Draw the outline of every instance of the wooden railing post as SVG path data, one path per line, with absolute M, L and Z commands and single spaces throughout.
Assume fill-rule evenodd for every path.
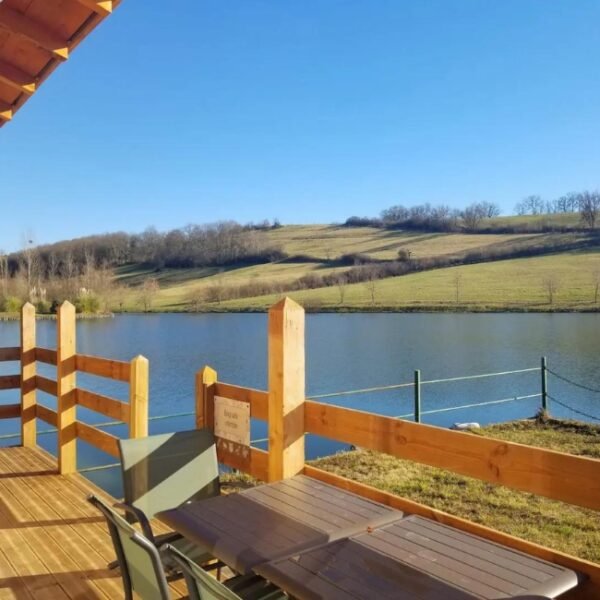
M 130 438 L 140 438 L 148 436 L 148 410 L 149 388 L 149 360 L 143 356 L 139 355 L 130 361 L 129 401 L 130 419 L 129 432 Z
M 214 385 L 217 381 L 217 372 L 209 366 L 206 366 L 197 372 L 195 380 L 196 427 L 197 429 L 205 428 L 214 429 Z
M 68 474 L 76 471 L 77 464 L 76 447 L 76 400 L 74 392 L 76 385 L 76 367 L 75 363 L 76 349 L 76 328 L 75 307 L 66 300 L 59 308 L 57 315 L 57 419 L 58 441 L 58 465 L 60 474 Z
M 305 430 L 304 413 L 305 391 L 305 346 L 304 337 L 305 313 L 302 307 L 288 297 L 269 308 L 268 339 L 268 368 L 269 390 L 268 419 L 269 445 L 268 469 L 269 481 L 274 481 L 294 476 L 303 470 L 305 457 Z
M 36 338 L 36 314 L 35 307 L 27 302 L 21 309 L 20 335 L 21 339 L 21 437 L 23 446 L 32 447 L 36 446 L 36 360 L 35 356 Z

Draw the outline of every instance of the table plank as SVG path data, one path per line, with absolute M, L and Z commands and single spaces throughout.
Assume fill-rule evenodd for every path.
M 389 526 L 378 529 L 367 535 L 355 536 L 356 541 L 413 565 L 420 569 L 447 580 L 474 593 L 481 598 L 503 598 L 522 593 L 556 596 L 576 586 L 578 582 L 578 576 L 574 571 L 430 520 L 413 515 Z
M 237 494 L 232 494 L 190 503 L 162 513 L 157 516 L 172 528 L 197 543 L 202 545 L 215 556 L 239 572 L 248 574 L 256 565 L 274 560 L 382 525 L 391 523 L 403 517 L 404 513 L 303 476 L 298 476 L 288 480 L 256 487 Z
M 339 600 L 382 598 L 394 598 L 404 600 L 421 600 L 443 598 L 449 600 L 481 599 L 494 600 L 528 594 L 555 597 L 576 586 L 578 582 L 577 574 L 564 568 L 424 518 L 413 515 L 389 525 L 317 548 L 310 549 L 280 560 L 257 566 L 255 571 L 301 600 L 328 598 Z
M 257 566 L 254 570 L 288 592 L 294 597 L 303 600 L 329 599 L 334 600 L 371 600 L 375 598 L 401 600 L 443 599 L 448 600 L 473 600 L 474 596 L 451 587 L 435 578 L 366 547 L 352 539 L 344 539 L 284 559 Z

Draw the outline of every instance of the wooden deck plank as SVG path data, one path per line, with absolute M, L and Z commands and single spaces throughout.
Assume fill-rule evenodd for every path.
M 40 557 L 48 570 L 55 575 L 61 586 L 71 598 L 83 597 L 91 595 L 110 599 L 119 594 L 121 589 L 119 583 L 106 568 L 106 562 L 87 541 L 86 537 L 80 535 L 75 526 L 66 524 L 54 505 L 55 496 L 46 488 L 46 496 L 37 493 L 35 489 L 28 485 L 27 478 L 19 476 L 0 480 L 0 487 L 2 503 L 0 510 L 17 522 L 19 528 L 26 530 L 28 541 L 33 542 L 38 554 L 43 549 Z M 0 461 L 7 463 L 6 453 L 0 455 Z M 46 501 L 46 497 L 53 498 L 52 505 Z M 68 575 L 78 573 L 74 577 Z
M 24 580 L 18 574 L 4 553 L 0 550 L 0 600 L 32 600 L 33 596 L 28 590 Z
M 104 600 L 123 597 L 121 578 L 118 572 L 107 570 L 107 563 L 115 558 L 112 544 L 103 519 L 84 499 L 91 492 L 112 505 L 116 500 L 79 474 L 64 476 L 57 474 L 55 459 L 39 448 L 8 447 L 0 449 L 0 564 L 0 599 L 31 600 L 62 600 L 85 598 Z M 179 580 L 170 586 L 174 598 L 180 598 L 186 594 L 185 584 Z M 157 523 L 156 532 L 169 531 L 164 525 Z

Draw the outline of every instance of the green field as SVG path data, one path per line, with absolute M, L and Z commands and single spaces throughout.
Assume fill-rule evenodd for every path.
M 229 311 L 264 310 L 285 294 L 313 310 L 462 310 L 475 311 L 498 310 L 597 310 L 596 287 L 600 274 L 600 245 L 539 256 L 434 269 L 372 282 L 288 292 L 290 284 L 311 273 L 319 276 L 348 270 L 352 265 L 343 266 L 338 259 L 343 255 L 360 254 L 383 264 L 397 257 L 400 250 L 410 251 L 411 259 L 450 258 L 460 260 L 469 252 L 495 253 L 520 248 L 575 244 L 587 237 L 580 232 L 528 234 L 480 234 L 391 231 L 374 228 L 349 228 L 332 225 L 295 226 L 277 228 L 266 232 L 270 244 L 280 247 L 290 258 L 283 261 L 241 267 L 145 270 L 135 265 L 119 268 L 116 279 L 129 287 L 121 307 L 125 310 L 140 310 L 140 286 L 147 277 L 158 279 L 160 289 L 152 301 L 151 310 L 176 310 Z
M 600 266 L 600 250 L 501 261 L 440 269 L 379 280 L 371 284 L 359 283 L 345 286 L 343 292 L 337 287 L 332 287 L 292 292 L 288 295 L 305 306 L 326 310 L 531 310 L 594 310 L 600 308 L 595 301 L 595 289 Z M 222 310 L 265 309 L 279 299 L 279 295 L 273 295 L 227 301 L 220 304 Z M 549 298 L 548 280 L 553 280 L 556 287 L 552 305 Z M 374 302 L 371 290 L 374 286 Z

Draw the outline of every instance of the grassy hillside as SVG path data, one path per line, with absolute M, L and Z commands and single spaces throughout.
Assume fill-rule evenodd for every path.
M 264 234 L 290 258 L 267 264 L 220 268 L 168 269 L 144 269 L 134 265 L 121 268 L 117 273 L 119 281 L 131 287 L 123 302 L 124 310 L 140 310 L 140 286 L 148 276 L 157 278 L 160 288 L 152 302 L 152 310 L 264 310 L 285 293 L 308 307 L 326 310 L 595 310 L 596 285 L 600 272 L 600 245 L 539 256 L 434 269 L 366 283 L 290 291 L 290 286 L 302 277 L 343 272 L 352 268 L 352 261 L 340 261 L 344 255 L 360 255 L 381 265 L 396 259 L 399 251 L 409 251 L 411 260 L 446 258 L 461 261 L 467 256 L 481 255 L 466 262 L 485 260 L 489 255 L 531 248 L 569 247 L 586 239 L 586 234 L 581 232 L 526 234 L 493 234 L 429 233 L 409 231 L 391 231 L 367 227 L 353 228 L 331 225 L 298 225 L 269 230 Z
M 479 248 L 484 248 L 536 238 L 539 234 L 451 234 L 434 232 L 398 231 L 367 227 L 356 228 L 327 225 L 314 225 L 310 226 L 288 226 L 266 232 L 270 242 L 281 245 L 283 251 L 291 255 L 303 255 L 326 261 L 334 260 L 345 254 L 356 253 L 364 254 L 372 258 L 382 260 L 392 260 L 396 258 L 399 250 L 409 250 L 412 257 L 417 258 L 455 254 Z
M 590 252 L 575 252 L 446 268 L 384 279 L 370 284 L 360 283 L 345 286 L 343 303 L 339 287 L 333 287 L 293 292 L 288 295 L 305 306 L 327 310 L 361 309 L 366 310 L 457 310 L 592 310 L 599 307 L 594 302 L 596 281 L 600 270 L 600 250 Z M 265 309 L 278 299 L 278 294 L 223 302 L 218 306 L 224 310 Z M 552 306 L 549 300 L 548 279 L 553 280 L 556 287 Z M 374 285 L 374 303 L 371 293 L 371 285 Z M 458 286 L 458 302 L 456 296 Z

